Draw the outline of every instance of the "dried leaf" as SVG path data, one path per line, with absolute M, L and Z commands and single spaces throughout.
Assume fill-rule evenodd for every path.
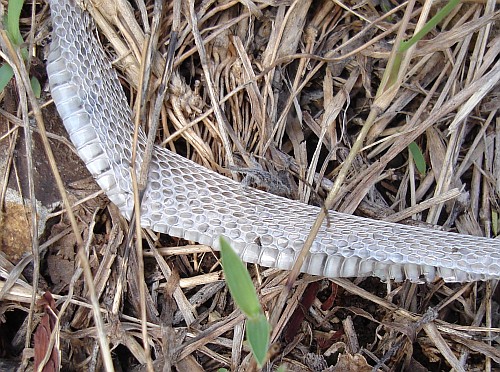
M 45 310 L 45 314 L 42 318 L 40 323 L 37 328 L 34 335 L 34 351 L 35 355 L 34 360 L 34 370 L 39 370 L 40 365 L 41 366 L 50 346 L 50 341 L 51 335 L 54 330 L 57 323 L 57 311 L 55 302 L 52 296 L 49 292 L 45 292 L 41 299 L 37 303 L 38 306 L 42 306 Z M 60 371 L 60 352 L 58 346 L 59 331 L 56 329 L 56 340 L 52 346 L 51 349 L 49 358 L 41 370 L 44 372 Z

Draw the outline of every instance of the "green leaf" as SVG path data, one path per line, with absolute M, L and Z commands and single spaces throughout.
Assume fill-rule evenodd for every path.
M 499 216 L 497 211 L 496 210 L 492 210 L 492 226 L 493 234 L 495 237 L 499 235 L 499 224 Z
M 237 305 L 247 317 L 246 330 L 247 341 L 249 342 L 252 352 L 260 368 L 264 364 L 269 346 L 270 330 L 270 325 L 262 311 L 257 294 L 249 274 L 245 266 L 238 255 L 234 251 L 226 240 L 221 235 L 220 239 L 221 255 L 222 264 L 225 277 L 229 290 L 234 300 Z
M 265 363 L 269 346 L 270 332 L 270 326 L 264 314 L 261 313 L 257 316 L 253 318 L 248 318 L 246 325 L 246 333 L 247 339 L 249 343 L 254 356 L 260 368 Z
M 25 61 L 27 60 L 29 56 L 27 48 L 21 48 L 21 55 L 23 60 Z
M 425 159 L 418 145 L 414 142 L 413 142 L 409 144 L 409 149 L 411 153 L 417 169 L 421 175 L 425 176 L 426 172 L 426 164 Z
M 249 274 L 246 268 L 239 257 L 223 237 L 221 235 L 220 240 L 222 265 L 227 284 L 231 294 L 238 307 L 239 307 L 246 316 L 250 318 L 258 316 L 261 314 L 261 307 L 256 292 Z
M 31 87 L 32 87 L 34 94 L 36 98 L 40 98 L 41 94 L 41 86 L 39 80 L 35 77 L 34 76 L 30 78 Z
M 8 5 L 8 10 L 6 24 L 7 22 L 7 32 L 10 39 L 12 43 L 16 46 L 21 45 L 24 41 L 22 37 L 20 32 L 19 25 L 20 15 L 24 0 L 9 0 Z
M 380 6 L 383 12 L 383 13 L 387 13 L 393 9 L 394 7 L 389 0 L 381 0 L 380 2 Z M 389 17 L 388 16 L 387 21 L 391 21 L 391 18 Z
M 4 90 L 6 86 L 12 78 L 14 74 L 12 67 L 8 64 L 6 63 L 1 66 L 0 67 L 0 91 Z
M 396 83 L 402 61 L 404 56 L 408 49 L 414 45 L 426 35 L 454 9 L 462 0 L 450 0 L 444 7 L 437 12 L 435 16 L 430 19 L 421 29 L 408 40 L 400 43 L 396 52 L 392 68 L 389 72 L 389 77 L 387 85 L 379 87 L 380 91 L 382 87 L 386 91 L 390 87 Z
M 403 53 L 407 51 L 408 49 L 419 41 L 427 34 L 440 22 L 449 14 L 453 11 L 454 8 L 460 4 L 461 0 L 450 0 L 447 4 L 434 15 L 422 28 L 407 41 L 403 41 L 399 47 L 399 52 Z
M 216 371 L 219 372 L 230 372 L 225 368 L 220 368 Z

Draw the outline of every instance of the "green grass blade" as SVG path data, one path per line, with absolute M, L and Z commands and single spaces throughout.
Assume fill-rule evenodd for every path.
M 10 65 L 6 63 L 1 66 L 0 67 L 0 91 L 3 91 L 7 85 L 14 75 L 14 73 Z
M 31 86 L 35 95 L 36 98 L 40 98 L 41 94 L 41 86 L 39 80 L 35 77 L 34 76 L 30 78 L 30 80 Z
M 225 277 L 229 290 L 236 304 L 247 317 L 246 330 L 247 341 L 249 342 L 252 352 L 259 366 L 263 365 L 266 359 L 269 346 L 270 330 L 270 325 L 262 311 L 258 297 L 248 272 L 244 264 L 225 239 L 221 235 L 220 239 L 221 255 L 222 264 Z
M 426 172 L 426 164 L 425 159 L 419 146 L 414 142 L 413 142 L 408 146 L 411 153 L 417 169 L 421 175 L 425 176 Z
M 494 210 L 492 210 L 492 226 L 493 234 L 495 237 L 499 235 L 499 230 L 500 224 L 498 212 Z
M 383 12 L 383 13 L 387 13 L 391 11 L 394 7 L 389 0 L 381 0 L 380 2 L 380 6 Z M 393 16 L 389 16 L 391 17 L 387 17 L 387 22 L 391 22 L 393 20 Z
M 7 32 L 12 43 L 16 46 L 21 45 L 24 41 L 20 32 L 19 25 L 20 15 L 24 0 L 9 0 L 8 5 L 8 10 L 6 20 L 7 28 Z
M 223 237 L 220 237 L 221 255 L 222 264 L 225 278 L 231 294 L 238 307 L 239 307 L 246 316 L 250 318 L 258 316 L 261 312 L 261 307 L 256 292 L 249 274 L 246 268 L 239 257 L 234 251 Z
M 419 41 L 428 33 L 440 22 L 459 4 L 461 0 L 451 0 L 441 9 L 423 26 L 421 30 L 414 35 L 408 40 L 401 43 L 399 50 L 401 53 L 405 52 L 413 45 Z
M 246 327 L 246 331 L 247 339 L 249 343 L 254 356 L 260 368 L 265 363 L 267 356 L 267 352 L 269 347 L 270 331 L 270 326 L 264 314 L 261 314 L 257 317 L 247 319 Z
M 419 41 L 435 27 L 440 22 L 459 4 L 461 0 L 450 0 L 444 7 L 437 12 L 435 16 L 430 19 L 422 28 L 422 29 L 415 34 L 407 41 L 402 41 L 399 45 L 395 55 L 395 59 L 392 67 L 389 73 L 389 77 L 387 85 L 384 89 L 384 91 L 396 83 L 402 61 L 406 52 L 411 47 Z

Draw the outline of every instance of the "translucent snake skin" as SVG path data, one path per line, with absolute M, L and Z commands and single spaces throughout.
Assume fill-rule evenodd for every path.
M 221 234 L 227 237 L 244 261 L 284 269 L 290 269 L 299 253 L 317 215 L 319 208 L 246 187 L 165 149 L 156 146 L 153 156 L 148 183 L 142 204 L 141 221 L 143 227 L 218 248 L 218 238 Z M 50 0 L 53 29 L 51 48 L 47 66 L 52 96 L 66 128 L 80 156 L 100 186 L 125 217 L 130 218 L 133 207 L 133 194 L 130 175 L 130 165 L 133 127 L 132 114 L 116 73 L 93 35 L 93 24 L 88 15 L 77 6 L 73 0 Z M 367 219 L 331 211 L 329 227 L 323 225 L 302 267 L 302 272 L 328 277 L 352 277 L 377 276 L 384 280 L 432 281 L 438 275 L 447 281 L 467 281 L 500 278 L 500 240 L 475 237 Z M 142 131 L 139 135 L 138 162 L 141 161 L 146 141 L 145 135 Z

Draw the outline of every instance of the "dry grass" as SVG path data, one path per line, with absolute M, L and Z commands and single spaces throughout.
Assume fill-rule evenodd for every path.
M 134 12 L 125 1 L 102 1 L 89 8 L 100 30 L 104 46 L 113 57 L 136 114 L 136 123 L 158 123 L 157 143 L 228 176 L 236 176 L 230 169 L 248 168 L 272 181 L 285 173 L 287 196 L 321 205 L 336 179 L 343 182 L 331 199 L 335 210 L 393 221 L 414 218 L 413 223 L 439 224 L 462 233 L 492 236 L 497 232 L 500 188 L 499 53 L 498 12 L 493 1 L 464 2 L 407 56 L 398 83 L 375 101 L 393 45 L 416 30 L 445 3 L 341 3 L 334 1 L 270 1 L 176 2 L 167 4 L 157 26 L 152 19 L 153 3 L 142 4 Z M 57 222 L 40 243 L 34 226 L 33 254 L 13 264 L 0 253 L 0 319 L 8 321 L 0 328 L 13 337 L 2 342 L 26 366 L 37 349 L 29 340 L 44 314 L 54 320 L 47 327 L 46 342 L 52 329 L 65 370 L 102 370 L 102 356 L 128 370 L 214 370 L 220 366 L 236 370 L 254 370 L 244 339 L 244 319 L 227 294 L 217 257 L 206 247 L 147 232 L 141 250 L 126 249 L 128 227 L 113 206 L 92 198 L 75 197 L 75 191 L 68 188 L 65 213 L 52 216 Z M 418 370 L 490 370 L 499 363 L 497 303 L 494 299 L 496 282 L 447 285 L 439 280 L 425 285 L 382 283 L 374 279 L 328 280 L 306 276 L 297 279 L 282 312 L 276 302 L 289 273 L 250 266 L 263 305 L 274 324 L 268 370 L 283 364 L 290 370 L 398 370 L 403 368 Z M 2 119 L 20 127 L 29 123 L 27 98 L 41 134 L 46 133 L 38 104 L 25 88 L 28 74 L 6 47 L 3 33 L 2 55 L 18 67 L 19 110 L 2 111 Z M 34 13 L 36 24 L 25 39 L 38 44 L 48 36 L 48 8 L 39 6 Z M 418 173 L 407 146 L 415 140 L 426 158 L 427 173 Z M 162 92 L 161 79 L 166 67 L 171 76 L 161 105 L 155 113 L 154 102 Z M 42 291 L 49 291 L 57 302 L 34 306 Z M 173 59 L 166 53 L 174 30 L 179 38 Z M 113 349 L 99 349 L 98 338 Z M 372 126 L 365 126 L 370 115 L 376 115 Z M 359 152 L 353 145 L 357 139 L 363 146 Z M 367 136 L 359 140 L 363 128 Z

